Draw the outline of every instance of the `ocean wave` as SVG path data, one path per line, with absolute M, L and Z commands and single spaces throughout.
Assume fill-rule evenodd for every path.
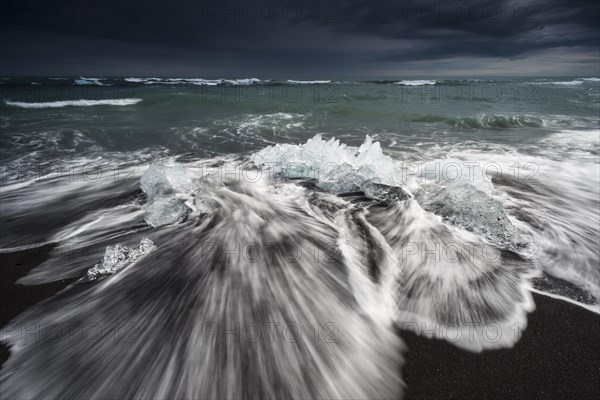
M 187 84 L 191 85 L 208 86 L 231 85 L 235 86 L 240 85 L 244 86 L 248 85 L 259 84 L 263 81 L 259 79 L 255 78 L 231 79 L 226 79 L 222 78 L 218 79 L 188 78 L 140 78 L 130 77 L 123 80 L 130 83 L 141 83 L 147 85 L 185 85 Z
M 540 85 L 544 85 L 565 86 L 578 86 L 583 84 L 588 80 L 583 78 L 581 79 L 569 81 L 542 81 L 532 82 L 535 84 Z
M 73 84 L 80 85 L 88 85 L 107 86 L 111 86 L 110 84 L 106 84 L 102 83 L 100 78 L 91 78 L 80 77 L 80 78 L 75 80 Z
M 307 118 L 306 114 L 277 112 L 278 113 L 260 114 L 250 114 L 236 115 L 228 118 L 215 120 L 213 125 L 221 128 L 223 132 L 239 139 L 257 139 L 264 143 L 266 137 L 273 136 L 284 135 L 289 132 L 298 131 L 302 130 Z
M 222 80 L 218 79 L 216 80 L 212 80 L 196 78 L 125 78 L 124 81 L 132 83 L 140 83 L 148 85 L 176 85 L 185 84 L 200 85 L 215 86 L 222 83 Z
M 578 80 L 589 82 L 600 82 L 600 78 L 592 77 L 590 78 L 579 78 Z
M 401 80 L 393 83 L 397 85 L 410 86 L 417 86 L 432 85 L 436 85 L 438 82 L 435 80 Z
M 46 85 L 58 86 L 66 84 L 71 84 L 83 86 L 117 86 L 122 85 L 129 86 L 133 84 L 148 85 L 187 85 L 212 86 L 263 85 L 267 86 L 290 85 L 338 84 L 349 85 L 374 84 L 409 86 L 433 86 L 437 85 L 452 86 L 498 84 L 508 84 L 518 82 L 504 79 L 409 79 L 402 80 L 396 79 L 364 80 L 342 80 L 316 79 L 312 80 L 280 79 L 238 78 L 233 79 L 223 78 L 188 78 L 178 77 L 174 78 L 160 77 L 136 77 L 110 78 L 74 77 L 70 78 L 62 77 L 49 77 L 47 78 L 37 78 L 36 82 Z M 566 80 L 542 78 L 532 80 L 527 83 L 538 85 L 574 87 L 582 85 L 587 85 L 599 82 L 600 78 L 594 77 Z M 1 83 L 13 85 L 18 84 L 32 84 L 30 79 L 14 77 L 4 77 Z
M 419 114 L 405 116 L 405 120 L 409 122 L 413 122 L 430 124 L 443 123 L 458 128 L 487 129 L 506 129 L 522 127 L 544 127 L 550 124 L 558 126 L 570 126 L 571 119 L 563 119 L 551 120 L 546 117 L 543 118 L 535 116 L 525 115 L 495 115 L 483 114 L 476 116 L 466 116 L 454 117 L 446 115 L 430 114 L 419 115 Z
M 255 78 L 246 78 L 242 79 L 235 79 L 231 80 L 227 79 L 221 79 L 225 82 L 234 85 L 250 85 L 259 83 L 263 82 L 259 79 Z
M 156 245 L 132 262 L 126 260 L 111 274 L 65 292 L 21 316 L 24 320 L 34 319 L 43 327 L 50 321 L 86 328 L 94 321 L 103 327 L 112 325 L 112 319 L 135 321 L 135 329 L 149 333 L 143 340 L 116 341 L 107 334 L 69 344 L 62 340 L 25 342 L 12 335 L 12 325 L 2 332 L 1 338 L 14 350 L 2 370 L 1 398 L 22 398 L 26 389 L 31 397 L 66 397 L 68 392 L 82 398 L 104 397 L 108 381 L 115 397 L 155 397 L 159 392 L 169 398 L 181 398 L 192 392 L 194 398 L 284 397 L 297 398 L 399 398 L 403 387 L 399 369 L 402 364 L 403 343 L 394 330 L 390 317 L 381 312 L 370 315 L 362 308 L 371 304 L 364 296 L 357 304 L 353 284 L 359 283 L 360 271 L 350 271 L 343 256 L 335 250 L 339 234 L 335 226 L 310 214 L 304 207 L 306 190 L 293 184 L 274 185 L 264 176 L 250 184 L 237 173 L 206 176 L 199 165 L 171 165 L 164 176 L 157 176 L 156 184 L 185 196 L 194 195 L 194 205 L 200 197 L 214 199 L 216 209 L 208 214 L 192 215 L 176 227 L 143 228 L 139 206 L 128 204 L 106 209 L 106 200 L 100 209 L 61 229 L 51 238 L 60 243 L 70 239 L 97 248 L 101 245 L 114 254 L 115 245 L 132 249 L 146 237 Z M 208 323 L 226 327 L 255 323 L 261 330 L 270 323 L 277 331 L 275 341 L 258 339 L 255 351 L 247 352 L 247 340 L 223 340 L 217 335 L 209 338 L 204 332 Z M 86 276 L 91 259 L 83 257 L 64 260 L 55 248 L 46 263 L 34 271 L 24 282 L 55 280 L 58 275 Z M 73 371 L 69 361 L 76 357 L 91 360 L 99 374 L 93 379 L 81 379 L 71 382 L 64 378 Z M 221 250 L 234 243 L 269 250 L 269 254 L 251 260 L 221 255 Z M 194 378 L 189 380 L 180 374 L 165 374 L 158 381 L 152 374 L 159 365 L 169 365 L 174 356 L 194 371 Z M 98 199 L 114 198 L 115 193 L 133 187 L 112 181 L 108 186 L 90 185 Z M 37 381 L 47 354 L 55 354 L 51 376 L 31 391 L 24 381 Z M 252 373 L 252 385 L 227 377 L 242 371 L 245 365 L 257 365 Z M 127 375 L 126 371 L 135 371 L 136 389 L 113 377 Z M 166 342 L 161 330 L 167 317 L 178 323 L 169 327 L 173 341 Z M 331 341 L 328 326 L 313 336 L 310 328 L 329 323 L 337 327 Z M 279 332 L 291 324 L 296 340 L 284 342 Z M 303 255 L 291 261 L 289 247 L 301 249 Z M 177 295 L 156 299 L 157 287 L 165 293 L 176 291 Z M 119 293 L 135 298 L 136 307 L 129 307 Z M 376 295 L 372 304 L 382 305 L 383 295 Z M 132 357 L 111 357 L 113 350 Z M 21 368 L 23 357 L 29 360 L 29 368 Z M 383 279 L 386 289 L 394 283 L 392 279 Z M 216 245 L 214 256 L 207 251 L 210 244 Z M 349 273 L 356 275 L 356 281 L 349 283 Z M 317 251 L 318 261 L 307 252 Z M 228 361 L 218 368 L 219 359 Z M 198 268 L 199 259 L 207 267 Z
M 600 131 L 597 129 L 593 130 L 573 129 L 566 129 L 552 134 L 546 138 L 542 139 L 540 143 L 544 145 L 539 151 L 547 153 L 551 156 L 561 155 L 559 157 L 574 157 L 580 160 L 588 159 L 592 161 L 598 162 L 598 156 L 600 153 Z
M 331 80 L 287 80 L 287 83 L 294 84 L 327 84 L 331 83 Z
M 404 346 L 395 328 L 416 329 L 418 334 L 450 340 L 453 345 L 475 352 L 513 346 L 527 323 L 527 313 L 533 309 L 532 296 L 527 290 L 532 269 L 527 261 L 506 252 L 496 259 L 493 246 L 479 243 L 473 233 L 452 229 L 409 197 L 385 206 L 370 200 L 358 203 L 261 172 L 255 165 L 226 162 L 217 170 L 213 159 L 191 164 L 152 165 L 141 175 L 140 186 L 111 179 L 81 188 L 70 182 L 64 188 L 80 204 L 98 204 L 97 208 L 56 229 L 49 239 L 54 243 L 83 243 L 79 254 L 96 254 L 92 257 L 61 257 L 61 247 L 52 248 L 46 260 L 18 282 L 23 285 L 50 282 L 71 277 L 81 281 L 16 318 L 1 334 L 13 351 L 2 368 L 2 398 L 41 397 L 62 398 L 74 393 L 79 398 L 105 397 L 107 384 L 114 398 L 163 396 L 176 399 L 193 392 L 196 398 L 253 397 L 328 398 L 400 398 L 404 386 L 399 372 Z M 112 334 L 99 334 L 92 340 L 22 341 L 16 326 L 30 326 L 34 321 L 43 327 L 50 324 L 73 327 L 112 327 L 119 321 L 132 321 L 144 340 L 115 341 Z M 218 335 L 207 335 L 206 322 L 230 329 L 234 326 L 294 324 L 304 336 L 292 341 L 256 340 L 255 351 L 247 352 L 248 341 L 224 340 Z M 323 159 L 343 157 L 359 168 L 382 162 L 379 144 L 367 140 L 359 150 L 336 142 L 324 146 L 315 138 L 313 146 L 303 146 L 304 155 Z M 158 195 L 173 200 L 151 205 L 153 215 L 171 216 L 174 202 L 185 202 L 189 214 L 157 228 L 143 223 L 149 205 Z M 88 359 L 99 373 L 93 379 L 72 379 L 72 359 Z M 193 370 L 193 380 L 179 374 L 164 374 L 157 380 L 155 373 L 161 366 L 172 365 L 174 359 Z M 445 244 L 447 257 L 442 260 L 430 252 L 407 252 L 406 243 L 427 243 L 428 249 Z M 149 197 L 111 207 L 106 199 L 126 198 L 139 187 Z M 245 365 L 257 365 L 252 371 L 252 385 L 226 378 L 243 370 Z M 333 323 L 335 341 L 320 340 L 331 331 L 324 328 L 315 341 L 314 324 Z M 503 332 L 497 341 L 486 340 L 486 327 L 492 324 Z M 114 376 L 125 376 L 128 371 L 135 371 L 136 388 Z M 69 199 L 63 192 L 53 205 L 62 208 Z M 9 204 L 5 210 L 15 213 L 25 208 Z M 232 254 L 233 245 L 250 253 Z M 103 263 L 101 254 L 90 250 L 106 247 Z M 177 294 L 156 298 L 156 292 Z M 178 326 L 165 326 L 164 320 L 174 321 Z M 56 184 L 45 188 L 56 194 Z M 54 368 L 46 368 L 51 355 Z M 26 381 L 42 383 L 32 388 Z M 123 296 L 135 299 L 134 307 Z M 510 330 L 518 322 L 520 332 Z M 29 368 L 21 368 L 25 359 Z
M 9 106 L 32 109 L 48 108 L 77 107 L 82 107 L 103 105 L 118 106 L 124 106 L 135 105 L 143 100 L 139 98 L 125 98 L 121 99 L 113 99 L 91 100 L 84 99 L 76 100 L 71 100 L 48 102 L 37 102 L 37 103 L 13 101 L 9 100 L 4 100 L 4 103 Z
M 544 119 L 538 117 L 526 115 L 515 115 L 511 116 L 499 115 L 490 115 L 484 114 L 476 117 L 460 117 L 448 120 L 456 127 L 476 128 L 493 129 L 503 129 L 519 127 L 542 127 L 546 125 Z
M 332 82 L 331 80 L 282 80 L 284 81 L 269 79 L 248 78 L 230 79 L 223 78 L 215 79 L 193 78 L 159 78 L 155 77 L 147 78 L 141 78 L 131 77 L 123 79 L 125 82 L 132 83 L 150 85 L 189 85 L 212 86 L 227 86 L 270 85 L 293 84 L 305 84 L 309 85 L 316 84 L 328 84 Z
M 548 256 L 582 257 L 580 243 L 595 243 L 597 201 L 597 168 L 578 168 L 557 176 L 552 164 L 538 176 L 540 184 L 528 184 L 510 174 L 497 184 L 506 192 L 496 197 L 460 184 L 384 204 L 370 195 L 361 181 L 397 176 L 399 160 L 384 152 L 380 144 L 368 137 L 359 148 L 316 136 L 305 143 L 270 146 L 247 157 L 226 157 L 182 163 L 170 159 L 133 172 L 133 180 L 115 180 L 113 172 L 94 185 L 59 180 L 12 191 L 3 204 L 3 215 L 21 227 L 24 216 L 58 218 L 44 242 L 54 244 L 42 262 L 17 281 L 25 286 L 78 278 L 78 282 L 22 314 L 0 332 L 0 337 L 12 351 L 2 370 L 1 398 L 106 398 L 184 398 L 288 397 L 293 398 L 398 398 L 402 396 L 403 329 L 449 341 L 452 345 L 475 352 L 515 346 L 527 325 L 528 313 L 533 310 L 532 281 L 548 263 L 536 263 L 516 251 L 486 242 L 479 227 L 491 228 L 501 218 L 505 224 L 516 222 L 515 214 L 505 214 L 507 198 L 520 200 L 511 211 L 555 217 L 535 232 L 548 242 Z M 73 340 L 72 330 L 49 340 L 22 340 L 22 326 L 98 328 L 93 340 Z M 73 360 L 86 359 L 95 372 L 73 380 Z M 586 257 L 593 269 L 597 264 L 597 246 L 591 246 Z M 560 272 L 583 263 L 568 264 L 560 257 L 554 268 Z M 66 258 L 64 245 L 80 243 L 77 254 Z M 510 166 L 516 159 L 494 153 L 494 160 Z M 590 203 L 579 209 L 590 181 L 596 192 L 587 194 Z M 337 194 L 358 182 L 364 192 Z M 181 373 L 161 373 L 173 364 L 182 365 Z M 575 236 L 555 236 L 580 230 L 573 222 L 588 224 Z M 537 229 L 524 218 L 514 228 Z M 571 175 L 588 185 L 577 191 Z M 251 385 L 236 376 L 248 371 Z M 550 201 L 556 202 L 554 210 L 542 207 Z M 275 162 L 280 168 L 277 175 L 270 169 Z M 497 332 L 491 341 L 489 327 Z

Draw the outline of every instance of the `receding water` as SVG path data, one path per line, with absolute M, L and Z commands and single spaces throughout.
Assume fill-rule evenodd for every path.
M 11 356 L 2 368 L 0 391 L 3 398 L 398 398 L 404 390 L 400 373 L 405 347 L 393 328 L 400 326 L 474 352 L 513 346 L 527 326 L 527 316 L 535 307 L 530 291 L 551 295 L 600 313 L 600 233 L 599 118 L 600 82 L 598 78 L 539 78 L 470 80 L 296 81 L 84 77 L 80 78 L 3 78 L 0 128 L 2 253 L 51 245 L 50 257 L 17 283 L 35 285 L 71 278 L 76 282 L 57 295 L 29 309 L 3 328 L 1 339 L 11 345 Z M 30 328 L 51 335 L 43 340 L 22 341 L 22 331 Z

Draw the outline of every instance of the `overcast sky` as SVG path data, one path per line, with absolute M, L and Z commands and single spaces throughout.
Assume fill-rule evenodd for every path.
M 1 15 L 0 70 L 1 75 L 57 75 L 293 78 L 378 77 L 409 77 L 548 75 L 599 76 L 600 4 L 599 0 L 471 1 L 405 1 L 359 0 L 353 1 L 257 0 L 207 1 L 199 0 L 67 1 L 19 0 L 3 2 Z

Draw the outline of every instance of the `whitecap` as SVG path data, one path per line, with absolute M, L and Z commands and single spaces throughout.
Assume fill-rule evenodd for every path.
M 287 80 L 287 83 L 294 84 L 327 84 L 331 83 L 331 80 Z
M 90 85 L 105 86 L 109 86 L 111 85 L 104 84 L 102 83 L 100 78 L 91 78 L 80 77 L 80 78 L 75 80 L 74 83 L 77 85 Z
M 412 86 L 434 85 L 438 82 L 434 80 L 403 80 L 393 83 L 397 85 Z
M 540 85 L 546 85 L 567 86 L 577 86 L 582 84 L 585 82 L 582 80 L 576 80 L 572 81 L 562 81 L 542 82 L 534 82 L 535 84 Z
M 6 105 L 23 108 L 33 109 L 48 108 L 60 108 L 70 106 L 77 106 L 81 107 L 102 105 L 119 106 L 125 106 L 134 105 L 142 101 L 142 99 L 136 98 L 125 98 L 121 99 L 114 99 L 92 100 L 83 99 L 77 100 L 70 100 L 50 102 L 40 102 L 34 103 L 5 100 L 4 101 Z
M 187 84 L 203 86 L 214 86 L 227 84 L 228 85 L 251 85 L 260 83 L 261 79 L 255 78 L 229 79 L 220 78 L 218 79 L 190 78 L 158 78 L 154 77 L 150 78 L 141 78 L 131 77 L 123 79 L 127 82 L 134 83 L 140 83 L 148 85 L 158 84 L 167 85 L 185 85 Z

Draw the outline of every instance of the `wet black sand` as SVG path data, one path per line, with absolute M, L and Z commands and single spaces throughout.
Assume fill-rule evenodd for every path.
M 573 304 L 534 293 L 536 310 L 529 315 L 527 328 L 513 349 L 486 351 L 478 354 L 463 351 L 444 341 L 426 339 L 407 332 L 400 332 L 408 348 L 403 374 L 407 386 L 405 399 L 595 399 L 600 393 L 600 316 Z
M 427 339 L 405 331 L 399 332 L 408 348 L 405 354 L 406 362 L 401 371 L 407 386 L 404 399 L 478 399 L 594 399 L 600 392 L 600 316 L 575 305 L 533 293 L 537 309 L 529 316 L 527 329 L 523 333 L 521 340 L 512 349 L 488 351 L 478 354 L 461 350 L 444 341 Z M 44 248 L 0 255 L 0 292 L 1 296 L 0 327 L 4 325 L 26 309 L 66 287 L 72 281 L 64 281 L 33 287 L 14 285 L 15 281 L 44 260 L 52 245 Z M 10 353 L 3 344 L 0 348 L 0 363 L 4 363 Z

